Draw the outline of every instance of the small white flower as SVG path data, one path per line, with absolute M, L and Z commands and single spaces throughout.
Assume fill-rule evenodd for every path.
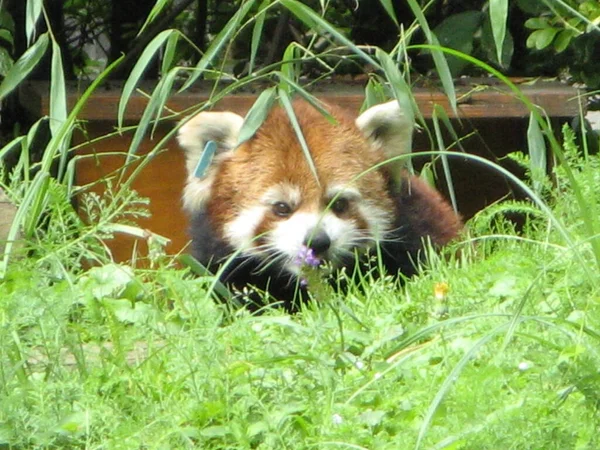
M 258 333 L 262 331 L 263 327 L 264 326 L 260 323 L 254 323 L 251 328 L 252 328 L 253 331 Z
M 365 366 L 363 362 L 359 360 L 358 359 L 355 363 L 355 367 L 359 370 L 365 369 L 364 368 Z
M 374 375 L 374 378 L 377 379 L 381 378 L 382 374 L 380 372 L 376 372 Z
M 521 371 L 525 371 L 531 368 L 532 364 L 531 363 L 527 361 L 523 361 L 518 364 L 518 369 Z
M 343 419 L 342 416 L 336 413 L 332 415 L 332 423 L 335 425 L 339 425 L 343 423 Z

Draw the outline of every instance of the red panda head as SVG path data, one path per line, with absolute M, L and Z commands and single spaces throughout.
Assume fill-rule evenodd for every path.
M 376 166 L 389 158 L 411 150 L 412 123 L 402 114 L 396 101 L 370 108 L 355 121 L 336 108 L 328 108 L 336 122 L 329 122 L 322 114 L 306 103 L 295 102 L 294 110 L 316 170 L 311 168 L 288 116 L 282 108 L 275 108 L 252 138 L 237 147 L 237 138 L 244 119 L 232 113 L 202 112 L 181 127 L 178 140 L 186 152 L 188 180 L 184 193 L 184 206 L 192 214 L 207 213 L 216 234 L 234 249 L 276 265 L 291 273 L 298 273 L 302 260 L 298 258 L 308 249 L 320 260 L 330 261 L 334 265 L 353 253 L 353 249 L 366 249 L 374 246 L 392 226 L 395 214 L 394 205 L 389 193 L 389 184 L 393 181 L 395 164 Z M 218 145 L 217 154 L 208 171 L 202 178 L 196 178 L 194 171 L 205 145 L 210 139 Z

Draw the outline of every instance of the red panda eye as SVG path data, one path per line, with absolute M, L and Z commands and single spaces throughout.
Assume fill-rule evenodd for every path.
M 277 202 L 272 205 L 272 210 L 274 214 L 280 217 L 285 217 L 289 216 L 292 212 L 292 209 L 290 205 L 284 202 Z
M 349 199 L 341 197 L 335 200 L 331 206 L 331 210 L 336 214 L 341 214 L 345 213 L 349 209 L 350 205 Z

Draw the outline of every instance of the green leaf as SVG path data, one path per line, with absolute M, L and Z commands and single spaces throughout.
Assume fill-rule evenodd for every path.
M 141 35 L 149 25 L 151 23 L 158 17 L 165 7 L 171 3 L 171 0 L 156 0 L 156 1 L 145 22 L 139 31 L 137 37 Z
M 164 30 L 153 39 L 144 50 L 131 72 L 123 88 L 122 94 L 119 102 L 117 119 L 119 128 L 121 128 L 123 123 L 123 119 L 128 102 L 139 80 L 155 56 L 156 53 L 159 49 L 169 38 L 173 33 L 179 33 L 175 30 Z
M 238 138 L 238 145 L 239 145 L 252 137 L 265 120 L 276 98 L 276 87 L 272 87 L 263 91 L 247 113 Z
M 38 21 L 42 11 L 43 0 L 27 0 L 26 11 L 26 16 L 25 27 L 28 46 L 30 45 L 33 40 L 35 33 L 37 21 Z
M 15 63 L 10 69 L 6 76 L 0 85 L 0 101 L 6 97 L 11 92 L 24 80 L 40 61 L 45 54 L 49 41 L 48 34 L 42 34 L 38 39 Z
M 51 78 L 50 88 L 49 123 L 50 129 L 53 137 L 57 136 L 67 119 L 67 106 L 65 80 L 62 62 L 61 50 L 57 42 L 53 38 L 52 43 Z M 58 149 L 60 154 L 58 178 L 62 179 L 67 161 L 68 151 L 68 147 L 71 133 L 66 133 L 59 144 Z
M 0 78 L 5 77 L 10 70 L 14 63 L 12 58 L 10 54 L 6 48 L 0 46 Z
M 303 151 L 307 163 L 318 184 L 319 184 L 319 180 L 317 171 L 309 149 L 294 111 L 291 100 L 287 92 L 283 89 L 278 89 L 280 102 L 287 114 Z
M 391 18 L 396 25 L 397 26 L 399 26 L 399 23 L 395 13 L 395 11 L 391 0 L 379 0 L 381 4 L 390 18 Z
M 489 15 L 495 43 L 497 59 L 500 65 L 503 66 L 503 47 L 505 39 L 507 27 L 508 7 L 508 0 L 490 0 L 489 7 Z
M 180 89 L 179 92 L 185 91 L 202 75 L 208 66 L 212 64 L 218 54 L 225 45 L 229 43 L 239 27 L 241 22 L 257 0 L 249 0 L 244 2 L 234 15 L 225 26 L 213 40 L 211 44 L 195 67 L 192 73 L 188 79 Z
M 416 0 L 407 0 L 408 4 L 422 29 L 427 39 L 428 43 L 432 45 L 431 51 L 435 66 L 443 86 L 445 92 L 454 113 L 458 116 L 456 94 L 451 72 L 447 61 L 443 52 L 435 47 L 440 45 L 437 38 L 432 32 L 426 19 L 424 14 Z
M 535 17 L 527 20 L 524 24 L 525 27 L 529 29 L 544 29 L 549 27 L 550 26 L 547 18 L 545 17 Z
M 248 73 L 252 74 L 254 71 L 255 60 L 262 37 L 262 33 L 266 16 L 266 11 L 271 2 L 268 0 L 264 0 L 260 5 L 258 14 L 255 17 L 255 21 L 252 34 L 251 45 L 251 49 L 249 63 L 249 69 Z
M 496 47 L 491 26 L 489 15 L 486 15 L 482 29 L 481 38 L 481 47 L 488 59 L 498 66 L 505 68 L 510 67 L 514 52 L 514 40 L 510 31 L 507 31 L 505 39 L 504 39 L 501 63 L 497 58 Z
M 539 193 L 541 189 L 542 181 L 547 172 L 547 151 L 542 131 L 539 124 L 533 115 L 534 114 L 530 114 L 529 123 L 527 133 L 527 137 L 533 183 L 534 190 Z
M 380 62 L 384 72 L 390 84 L 392 91 L 402 110 L 410 121 L 414 123 L 416 113 L 420 114 L 417 107 L 414 104 L 414 99 L 410 89 L 399 70 L 397 64 L 387 53 L 380 49 L 376 49 L 376 57 Z
M 376 61 L 346 37 L 333 26 L 307 6 L 295 0 L 281 0 L 281 4 L 291 12 L 301 21 L 315 32 L 328 34 L 341 44 L 346 46 L 362 59 L 376 68 L 379 67 Z
M 538 30 L 534 31 L 530 37 L 534 40 L 534 47 L 538 50 L 544 49 L 549 46 L 559 30 L 555 28 L 545 28 L 547 29 Z M 529 38 L 527 42 L 529 45 Z
M 1 28 L 0 29 L 0 39 L 8 43 L 12 46 L 14 46 L 14 41 L 12 32 L 7 29 Z
M 557 35 L 553 45 L 555 52 L 560 53 L 567 49 L 571 41 L 575 36 L 575 32 L 569 29 L 565 29 L 560 31 Z
M 177 45 L 179 40 L 180 34 L 178 33 L 171 33 L 168 37 L 162 59 L 161 69 L 161 73 L 165 74 L 171 69 L 176 53 Z
M 473 48 L 473 43 L 475 35 L 480 28 L 484 15 L 479 11 L 464 11 L 450 16 L 440 23 L 433 31 L 439 41 L 440 45 L 457 50 L 468 55 L 472 54 Z M 446 57 L 450 71 L 453 76 L 458 76 L 464 69 L 469 64 L 466 60 L 450 56 Z

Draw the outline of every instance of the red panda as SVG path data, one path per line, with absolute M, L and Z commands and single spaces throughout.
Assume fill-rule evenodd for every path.
M 188 177 L 183 196 L 184 207 L 191 216 L 192 255 L 213 272 L 220 268 L 221 281 L 239 291 L 250 285 L 283 302 L 287 309 L 294 310 L 308 288 L 301 280 L 301 268 L 308 254 L 316 264 L 324 261 L 334 268 L 352 270 L 368 251 L 378 246 L 383 265 L 388 272 L 412 275 L 428 240 L 436 247 L 444 245 L 457 236 L 462 226 L 461 220 L 439 193 L 417 178 L 406 173 L 395 163 L 381 164 L 388 159 L 411 150 L 412 126 L 395 101 L 371 107 L 354 121 L 340 108 L 326 106 L 335 121 L 329 120 L 306 102 L 296 101 L 293 108 L 315 166 L 309 164 L 287 113 L 280 107 L 275 107 L 251 139 L 238 145 L 238 137 L 244 118 L 230 112 L 202 112 L 186 122 L 179 130 L 178 141 L 185 152 Z M 217 143 L 216 155 L 203 177 L 196 177 L 196 167 L 208 140 Z

